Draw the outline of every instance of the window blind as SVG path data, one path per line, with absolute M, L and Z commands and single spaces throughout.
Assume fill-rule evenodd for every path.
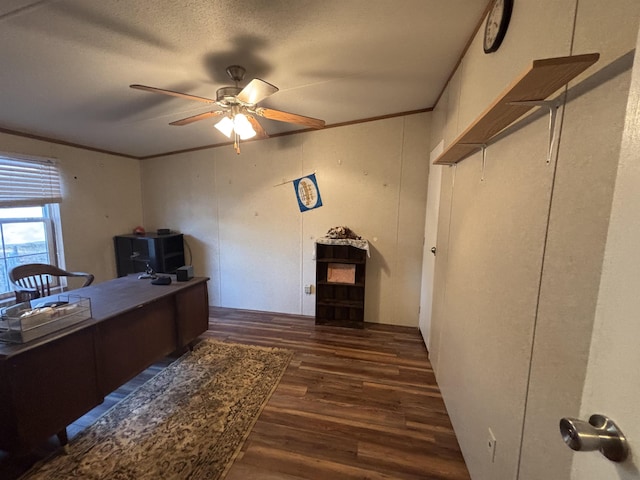
M 60 203 L 62 199 L 61 188 L 61 182 L 59 168 L 53 160 L 43 159 L 35 159 L 10 156 L 6 154 L 0 154 L 0 207 L 32 206 L 53 203 Z

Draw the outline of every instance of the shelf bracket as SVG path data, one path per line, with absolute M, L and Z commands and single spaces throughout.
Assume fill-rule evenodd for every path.
M 481 181 L 484 181 L 484 174 L 486 162 L 486 154 L 487 144 L 485 143 L 461 143 L 461 145 L 465 145 L 477 147 L 481 149 L 482 151 L 481 175 Z
M 549 112 L 549 140 L 547 158 L 546 164 L 550 164 L 553 158 L 557 135 L 558 133 L 556 128 L 557 124 L 557 113 L 560 103 L 558 100 L 543 100 L 539 101 L 519 101 L 509 102 L 508 105 L 521 106 L 537 106 L 547 108 Z

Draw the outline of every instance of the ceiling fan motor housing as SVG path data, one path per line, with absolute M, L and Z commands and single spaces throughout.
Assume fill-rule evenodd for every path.
M 233 87 L 229 86 L 219 88 L 216 92 L 216 103 L 223 107 L 227 107 L 238 103 L 236 96 L 243 90 L 239 87 Z

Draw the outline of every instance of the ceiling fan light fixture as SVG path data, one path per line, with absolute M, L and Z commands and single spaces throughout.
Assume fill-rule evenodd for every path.
M 247 117 L 247 116 L 241 113 L 237 113 L 232 116 L 234 117 L 226 116 L 224 117 L 213 126 L 230 139 L 234 133 L 239 136 L 241 140 L 247 140 L 256 136 L 256 132 Z
M 230 118 L 226 116 L 214 125 L 216 129 L 217 129 L 222 133 L 229 138 L 231 138 L 231 135 L 234 130 L 234 122 Z
M 233 127 L 235 132 L 240 136 L 241 140 L 245 140 L 255 137 L 256 133 L 251 124 L 245 115 L 241 113 L 234 115 L 233 123 Z

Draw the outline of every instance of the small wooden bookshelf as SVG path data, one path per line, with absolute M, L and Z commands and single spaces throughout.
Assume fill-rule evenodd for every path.
M 363 328 L 364 322 L 365 279 L 367 251 L 350 245 L 329 245 L 316 243 L 316 318 L 315 323 L 319 325 L 330 325 L 357 328 Z

